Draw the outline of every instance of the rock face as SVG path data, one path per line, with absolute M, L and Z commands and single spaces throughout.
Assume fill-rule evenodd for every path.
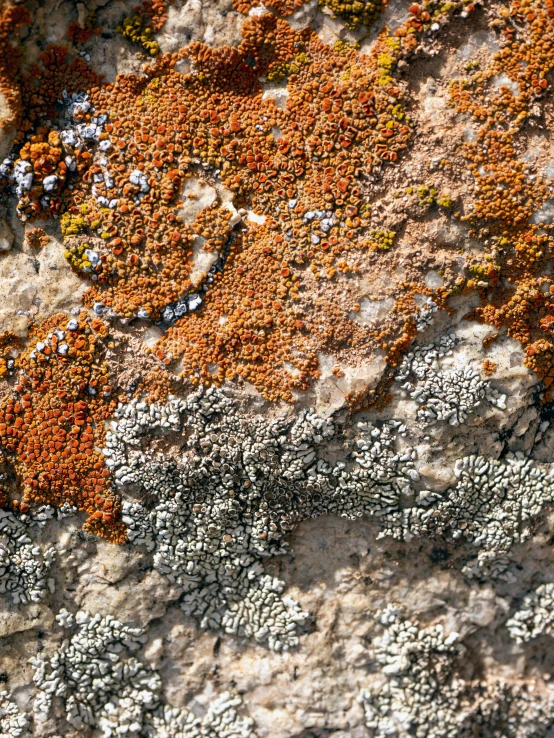
M 552 535 L 554 523 L 554 342 L 552 90 L 554 23 L 550 1 L 420 3 L 317 0 L 44 0 L 0 0 L 0 736 L 11 738 L 392 738 L 547 738 L 554 733 Z

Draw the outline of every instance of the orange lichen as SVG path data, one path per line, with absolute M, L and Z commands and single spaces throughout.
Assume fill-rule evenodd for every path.
M 3 98 L 12 115 L 0 121 L 0 129 L 9 130 L 15 125 L 22 108 L 18 78 L 20 61 L 20 54 L 18 48 L 13 43 L 21 26 L 30 23 L 30 16 L 26 8 L 22 6 L 5 3 L 0 6 L 0 94 Z
M 175 0 L 143 0 L 143 2 L 135 8 L 134 12 L 148 20 L 151 28 L 155 31 L 160 30 L 163 26 L 167 19 L 168 6 Z
M 552 281 L 546 274 L 546 266 L 552 259 L 552 225 L 529 222 L 549 196 L 549 187 L 541 177 L 532 175 L 529 165 L 518 159 L 516 149 L 518 135 L 530 113 L 531 106 L 538 103 L 549 86 L 547 75 L 554 65 L 554 3 L 550 0 L 544 3 L 537 0 L 513 0 L 503 20 L 496 22 L 507 40 L 486 70 L 474 72 L 470 78 L 450 84 L 452 100 L 458 112 L 468 114 L 478 126 L 477 140 L 463 144 L 463 151 L 475 181 L 473 201 L 466 217 L 475 227 L 471 234 L 486 241 L 488 255 L 494 262 L 495 281 L 489 285 L 493 290 L 481 290 L 482 305 L 467 316 L 488 322 L 497 327 L 506 327 L 509 335 L 520 340 L 527 349 L 527 364 L 543 378 L 547 387 L 551 384 L 552 358 L 550 343 L 540 336 L 551 332 L 554 308 L 548 288 Z M 511 86 L 497 83 L 506 74 Z M 511 288 L 503 287 L 507 280 Z
M 0 334 L 0 380 L 7 375 L 9 370 L 9 363 L 7 362 L 13 361 L 19 352 L 20 344 L 20 339 L 14 334 L 8 331 Z
M 307 0 L 265 0 L 264 7 L 283 17 L 290 15 L 301 7 Z M 247 14 L 253 9 L 262 6 L 262 0 L 233 0 L 233 6 L 239 13 Z
M 233 69 L 240 70 L 244 99 L 239 99 L 234 71 L 230 77 L 228 57 L 196 44 L 189 51 L 207 83 L 197 94 L 205 107 L 227 123 L 216 127 L 207 123 L 196 128 L 198 146 L 208 146 L 209 163 L 221 169 L 225 185 L 239 196 L 252 198 L 250 207 L 267 218 L 264 226 L 250 228 L 231 249 L 224 271 L 207 294 L 205 306 L 199 313 L 185 318 L 166 334 L 159 347 L 170 357 L 182 356 L 186 375 L 197 381 L 216 381 L 241 376 L 256 385 L 267 398 L 291 398 L 290 389 L 306 388 L 311 378 L 317 376 L 317 342 L 312 331 L 303 332 L 307 318 L 296 306 L 302 287 L 301 268 L 306 264 L 316 279 L 333 279 L 341 270 L 348 271 L 348 263 L 339 259 L 353 249 L 370 247 L 364 235 L 369 221 L 360 211 L 361 193 L 358 177 L 362 167 L 369 171 L 374 161 L 394 161 L 407 143 L 411 128 L 393 119 L 392 110 L 401 97 L 401 91 L 389 83 L 380 86 L 381 71 L 379 59 L 385 45 L 385 36 L 370 57 L 359 57 L 354 50 L 342 55 L 324 45 L 309 29 L 298 33 L 271 15 L 246 20 L 243 31 L 245 38 L 233 60 Z M 284 110 L 263 99 L 256 78 L 247 87 L 248 67 L 240 57 L 248 58 L 255 74 L 264 74 L 276 62 L 286 61 L 301 48 L 307 59 L 297 74 L 288 77 L 289 100 Z M 330 225 L 305 219 L 305 214 L 328 209 L 332 213 Z M 276 126 L 281 134 L 276 140 L 271 132 Z M 347 69 L 348 79 L 341 79 Z
M 37 228 L 32 228 L 26 231 L 25 237 L 30 245 L 38 250 L 44 247 L 49 241 L 49 237 L 42 228 L 35 227 Z
M 125 529 L 119 518 L 119 502 L 111 487 L 108 470 L 100 451 L 104 438 L 104 421 L 112 415 L 117 403 L 113 396 L 107 368 L 102 359 L 103 341 L 108 329 L 102 322 L 83 313 L 74 320 L 76 326 L 74 330 L 67 329 L 68 319 L 63 315 L 55 315 L 30 332 L 29 344 L 17 359 L 17 384 L 0 400 L 0 446 L 13 466 L 20 498 L 17 505 L 48 504 L 60 506 L 67 502 L 88 513 L 85 529 L 114 542 L 125 540 Z
M 395 313 L 398 330 L 372 332 L 350 320 L 323 288 L 321 309 L 311 318 L 304 303 L 305 289 L 360 271 L 356 255 L 374 249 L 367 198 L 371 190 L 362 177 L 398 161 L 409 142 L 413 128 L 402 111 L 405 85 L 394 78 L 397 63 L 417 46 L 417 38 L 443 11 L 430 5 L 428 11 L 412 6 L 410 19 L 393 34 L 383 30 L 369 54 L 360 55 L 354 46 L 328 47 L 310 28 L 298 31 L 270 12 L 245 19 L 238 48 L 212 48 L 197 42 L 176 54 L 160 56 L 142 75 L 120 75 L 112 85 L 103 85 L 82 59 L 68 61 L 66 49 L 48 48 L 23 83 L 26 119 L 19 133 L 21 156 L 33 165 L 34 189 L 20 199 L 19 213 L 26 219 L 60 213 L 67 257 L 74 268 L 93 281 L 84 303 L 101 303 L 126 319 L 140 315 L 157 320 L 165 308 L 200 287 L 190 279 L 199 237 L 204 250 L 221 253 L 219 267 L 197 313 L 188 314 L 166 333 L 156 350 L 165 363 L 181 357 L 185 376 L 195 382 L 219 382 L 226 378 L 244 377 L 271 399 L 291 399 L 293 389 L 305 389 L 318 374 L 317 354 L 324 348 L 373 340 L 387 351 L 393 365 L 413 338 L 413 299 Z M 84 123 L 96 116 L 109 117 L 100 137 L 102 152 L 74 151 L 78 169 L 70 179 L 63 171 L 66 152 L 55 137 L 55 104 L 64 90 L 87 92 L 92 107 L 81 115 Z M 185 223 L 182 213 L 182 194 L 190 177 L 226 186 L 238 207 L 248 207 L 263 224 L 231 228 L 231 213 L 219 199 Z M 286 68 L 288 98 L 285 109 L 263 94 L 263 79 L 276 69 Z M 46 171 L 56 172 L 57 185 L 46 202 L 41 184 Z M 193 74 L 178 71 L 184 60 L 193 61 Z M 94 251 L 95 269 L 89 268 L 86 251 Z
M 31 222 L 38 217 L 47 217 L 60 214 L 66 207 L 62 197 L 68 174 L 68 168 L 65 160 L 68 155 L 75 163 L 76 175 L 82 176 L 90 164 L 92 157 L 90 151 L 85 147 L 74 148 L 61 142 L 59 132 L 53 129 L 50 121 L 57 117 L 56 105 L 64 94 L 95 88 L 101 79 L 93 73 L 81 57 L 77 57 L 69 63 L 67 48 L 52 46 L 40 54 L 39 61 L 31 66 L 28 74 L 21 76 L 21 99 L 24 113 L 14 140 L 16 145 L 22 144 L 18 160 L 30 163 L 33 179 L 32 189 L 19 199 L 18 214 L 23 221 Z M 58 180 L 53 190 L 48 193 L 48 202 L 44 201 L 43 179 L 54 174 Z M 83 114 L 81 119 L 85 120 L 87 116 Z
M 97 26 L 95 22 L 95 17 L 94 13 L 89 13 L 85 19 L 84 24 L 82 26 L 77 22 L 70 22 L 67 34 L 68 38 L 76 44 L 84 43 L 90 40 L 93 36 L 97 36 L 101 34 L 103 30 L 101 26 Z
M 96 14 L 92 12 L 86 15 L 85 18 L 78 21 L 71 21 L 67 30 L 67 37 L 75 44 L 82 44 L 87 42 L 94 36 L 99 36 L 102 32 L 102 26 L 96 25 Z

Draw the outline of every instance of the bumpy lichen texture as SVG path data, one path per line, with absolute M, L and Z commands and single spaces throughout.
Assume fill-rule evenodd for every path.
M 103 437 L 103 421 L 111 415 L 116 405 L 112 395 L 107 366 L 102 362 L 102 341 L 109 331 L 104 323 L 82 313 L 70 319 L 63 315 L 48 320 L 29 335 L 29 346 L 17 357 L 17 383 L 5 394 L 0 405 L 0 442 L 8 462 L 12 461 L 19 494 L 10 501 L 13 508 L 24 513 L 29 509 L 29 503 L 45 503 L 59 506 L 68 503 L 88 512 L 87 530 L 102 534 L 117 542 L 125 539 L 124 529 L 117 521 L 119 504 L 111 489 L 109 473 L 97 448 Z
M 8 3 L 1 3 L 0 8 L 0 93 L 3 99 L 3 106 L 8 107 L 8 113 L 3 112 L 2 118 L 0 118 L 0 128 L 6 130 L 15 126 L 17 116 L 21 111 L 21 99 L 18 81 L 20 54 L 14 42 L 20 28 L 30 21 L 30 15 L 26 8 Z
M 304 286 L 306 265 L 310 279 L 329 280 L 357 269 L 349 254 L 373 246 L 360 173 L 368 174 L 383 162 L 395 162 L 409 140 L 410 127 L 402 110 L 402 90 L 390 75 L 400 57 L 412 46 L 412 35 L 400 40 L 385 33 L 369 56 L 359 56 L 354 48 L 329 49 L 311 30 L 295 31 L 284 21 L 266 13 L 243 22 L 243 40 L 237 49 L 211 49 L 195 42 L 177 55 L 163 57 L 142 76 L 119 77 L 113 85 L 103 87 L 81 58 L 70 62 L 65 48 L 44 52 L 23 85 L 34 131 L 20 151 L 12 172 L 20 198 L 18 208 L 23 220 L 65 212 L 62 222 L 70 264 L 94 282 L 86 303 L 98 302 L 119 315 L 158 318 L 164 307 L 183 298 L 195 289 L 189 278 L 195 240 L 204 239 L 203 250 L 220 252 L 225 271 L 216 273 L 200 314 L 178 321 L 157 349 L 170 359 L 181 358 L 189 378 L 206 382 L 244 377 L 271 399 L 291 399 L 292 388 L 306 389 L 317 373 L 316 353 L 332 340 L 356 334 L 355 326 L 345 318 L 329 329 L 307 313 L 299 292 Z M 202 209 L 191 224 L 182 221 L 180 192 L 202 163 L 199 174 L 214 176 L 264 222 L 232 236 L 231 213 L 217 202 Z M 263 96 L 260 77 L 289 62 L 301 59 L 288 79 L 289 100 L 284 111 Z M 194 62 L 195 75 L 176 71 L 185 57 Z M 62 112 L 52 110 L 57 99 L 62 103 Z M 85 269 L 83 254 L 94 254 Z M 368 331 L 365 340 L 380 338 Z
M 384 686 L 378 691 L 366 691 L 359 697 L 366 714 L 367 726 L 373 729 L 379 738 L 394 734 L 401 736 L 424 735 L 429 738 L 468 737 L 483 734 L 496 738 L 543 735 L 548 728 L 552 706 L 552 694 L 535 695 L 526 688 L 498 682 L 484 688 L 456 676 L 454 663 L 464 653 L 459 634 L 454 632 L 445 634 L 441 625 L 419 629 L 417 623 L 407 620 L 401 608 L 390 605 L 378 615 L 385 632 L 375 641 L 375 655 L 386 679 Z
M 550 3 L 515 1 L 503 12 L 498 24 L 505 38 L 504 46 L 486 69 L 474 71 L 462 81 L 452 81 L 451 96 L 457 111 L 469 117 L 476 128 L 476 140 L 464 144 L 464 155 L 475 181 L 472 201 L 468 203 L 467 219 L 474 227 L 476 235 L 486 241 L 489 264 L 485 284 L 495 282 L 489 290 L 481 292 L 482 306 L 474 310 L 474 316 L 508 332 L 526 346 L 527 364 L 543 378 L 548 391 L 554 377 L 551 344 L 548 339 L 554 319 L 551 292 L 554 286 L 547 275 L 551 252 L 551 223 L 531 221 L 549 197 L 550 187 L 546 178 L 518 156 L 517 147 L 525 122 L 542 101 L 549 86 L 547 76 L 552 67 L 554 47 L 554 14 Z M 503 278 L 509 280 L 511 286 L 506 290 L 502 285 Z
M 399 495 L 408 491 L 411 478 L 417 478 L 410 454 L 395 455 L 392 439 L 396 426 L 377 428 L 363 426 L 352 459 L 355 467 L 349 472 L 344 462 L 334 465 L 324 462 L 318 447 L 341 433 L 331 422 L 305 411 L 295 421 L 282 419 L 267 423 L 261 418 L 243 418 L 231 402 L 217 392 L 210 390 L 191 395 L 185 403 L 174 400 L 165 408 L 138 403 L 118 408 L 118 426 L 106 438 L 107 463 L 121 485 L 138 484 L 145 496 L 158 498 L 154 506 L 146 507 L 141 503 L 125 503 L 123 514 L 131 542 L 154 551 L 154 566 L 186 593 L 182 605 L 185 612 L 198 618 L 203 627 L 224 628 L 226 632 L 250 636 L 276 650 L 286 650 L 298 644 L 297 629 L 308 617 L 289 596 L 281 597 L 285 583 L 266 575 L 261 562 L 264 556 L 286 552 L 283 538 L 303 520 L 333 512 L 355 520 L 363 514 L 383 516 L 397 507 Z M 158 430 L 179 431 L 182 427 L 188 435 L 181 458 L 147 461 L 141 452 L 135 452 L 140 436 L 150 436 Z
M 291 15 L 294 11 L 300 9 L 306 0 L 269 0 L 263 4 L 266 8 L 282 16 L 286 16 Z M 233 0 L 233 5 L 239 13 L 249 14 L 252 10 L 260 8 L 262 4 L 261 0 Z
M 93 726 L 105 737 L 125 734 L 165 736 L 173 738 L 205 738 L 216 735 L 220 738 L 231 738 L 238 735 L 248 738 L 257 738 L 252 730 L 253 722 L 250 718 L 240 716 L 235 708 L 241 705 L 241 698 L 224 693 L 215 699 L 201 720 L 189 711 L 173 708 L 162 701 L 160 675 L 133 656 L 126 656 L 126 652 L 135 653 L 146 640 L 146 634 L 142 629 L 129 627 L 110 616 L 104 617 L 79 611 L 74 615 L 63 609 L 56 616 L 57 622 L 70 636 L 52 658 L 47 659 L 40 655 L 34 660 L 34 681 L 38 688 L 33 710 L 38 724 L 48 717 L 54 697 L 62 697 L 65 705 L 67 722 L 79 731 Z M 106 695 L 110 695 L 110 701 L 106 702 Z
M 0 280 L 10 288 L 25 267 L 50 284 L 39 299 L 33 284 L 17 286 L 14 306 L 0 294 L 1 309 L 14 320 L 0 330 L 0 596 L 0 638 L 8 656 L 0 677 L 1 735 L 126 735 L 144 738 L 287 738 L 295 737 L 546 738 L 553 725 L 552 659 L 539 648 L 552 633 L 551 515 L 554 492 L 552 397 L 554 374 L 552 247 L 551 77 L 554 55 L 554 0 L 390 4 L 376 0 L 243 0 L 64 3 L 62 34 L 56 2 L 0 1 L 0 194 Z M 62 273 L 84 288 L 55 308 Z M 118 67 L 111 83 L 100 75 L 113 63 Z
M 347 26 L 352 29 L 357 29 L 361 24 L 370 27 L 380 14 L 384 5 L 380 0 L 354 0 L 354 2 L 341 2 L 341 0 L 320 0 L 320 6 L 329 9 L 334 15 L 344 19 Z

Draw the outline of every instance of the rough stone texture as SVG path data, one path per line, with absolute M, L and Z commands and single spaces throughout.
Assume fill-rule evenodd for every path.
M 55 233 L 51 235 L 47 244 L 38 251 L 28 245 L 24 239 L 23 230 L 20 225 L 17 229 L 17 245 L 6 251 L 0 251 L 0 279 L 3 285 L 2 298 L 0 298 L 0 318 L 3 330 L 10 331 L 23 335 L 32 321 L 40 321 L 60 311 L 73 307 L 85 290 L 83 284 L 72 271 L 63 255 L 63 249 Z

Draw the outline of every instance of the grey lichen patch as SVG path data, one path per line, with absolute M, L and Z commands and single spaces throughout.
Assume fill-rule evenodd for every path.
M 417 736 L 421 738 L 472 738 L 479 735 L 495 738 L 529 738 L 533 736 L 544 736 L 552 722 L 552 694 L 536 695 L 524 685 L 512 685 L 499 680 L 490 684 L 461 678 L 457 666 L 465 651 L 457 633 L 446 634 L 440 624 L 421 629 L 415 621 L 407 619 L 402 608 L 390 605 L 379 614 L 379 620 L 385 631 L 374 642 L 374 656 L 381 669 L 383 681 L 380 685 L 376 684 L 361 694 L 359 699 L 365 710 L 366 724 L 377 738 Z
M 55 555 L 55 548 L 51 546 L 42 546 L 36 540 L 36 536 L 31 535 L 29 520 L 27 516 L 16 517 L 12 512 L 5 510 L 0 510 L 0 593 L 7 593 L 14 604 L 24 604 L 30 602 L 38 602 L 45 598 L 49 591 L 53 590 L 53 581 L 50 577 L 50 571 Z
M 440 421 L 457 427 L 467 421 L 469 415 L 486 402 L 501 409 L 505 409 L 505 396 L 492 387 L 490 381 L 481 378 L 478 372 L 469 365 L 449 371 L 441 369 L 440 360 L 452 354 L 457 342 L 455 336 L 446 333 L 435 343 L 421 347 L 417 346 L 405 356 L 394 379 L 398 382 L 403 382 L 402 389 L 419 407 L 416 414 L 417 419 L 425 426 Z
M 467 539 L 480 549 L 476 560 L 465 566 L 465 573 L 470 576 L 508 576 L 506 555 L 514 544 L 528 539 L 531 535 L 530 523 L 554 497 L 552 473 L 548 467 L 535 465 L 519 453 L 502 460 L 494 460 L 472 455 L 457 461 L 454 471 L 458 483 L 444 494 L 422 492 L 419 497 L 420 505 L 405 509 L 388 517 L 384 534 L 400 539 L 410 538 L 416 535 L 446 535 L 455 540 Z
M 163 703 L 160 674 L 134 655 L 144 646 L 148 637 L 143 629 L 131 627 L 110 616 L 102 617 L 79 610 L 75 615 L 62 608 L 55 619 L 65 632 L 66 637 L 55 653 L 49 658 L 40 654 L 33 659 L 34 679 L 37 691 L 33 705 L 36 725 L 44 723 L 52 709 L 55 698 L 62 698 L 67 722 L 79 731 L 94 727 L 105 738 L 124 735 L 130 738 L 209 738 L 254 737 L 252 719 L 238 715 L 237 708 L 241 703 L 240 699 L 225 692 L 209 706 L 204 717 L 200 719 L 186 709 L 177 709 Z
M 541 585 L 524 597 L 523 601 L 513 616 L 506 624 L 511 637 L 518 643 L 527 642 L 541 635 L 554 636 L 554 583 L 547 583 Z
M 416 316 L 416 328 L 418 333 L 422 332 L 433 323 L 436 314 L 438 310 L 438 305 L 432 298 L 428 298 L 420 308 Z
M 0 736 L 3 738 L 18 738 L 25 734 L 28 723 L 26 716 L 22 713 L 6 691 L 0 691 Z
M 119 487 L 140 497 L 123 503 L 123 516 L 131 543 L 153 552 L 153 566 L 183 593 L 182 608 L 206 627 L 268 643 L 273 650 L 285 650 L 298 644 L 299 630 L 307 617 L 298 604 L 284 593 L 284 582 L 265 573 L 263 561 L 287 551 L 286 537 L 301 521 L 333 513 L 352 520 L 364 516 L 375 519 L 380 529 L 379 537 L 391 536 L 400 540 L 440 536 L 472 542 L 478 555 L 463 568 L 466 576 L 507 576 L 509 548 L 531 536 L 530 523 L 554 497 L 550 467 L 535 465 L 521 454 L 497 460 L 474 456 L 462 457 L 454 467 L 455 484 L 442 493 L 418 489 L 423 485 L 415 466 L 416 451 L 400 444 L 407 429 L 396 420 L 380 424 L 358 423 L 356 430 L 306 409 L 295 416 L 270 420 L 242 411 L 237 403 L 215 389 L 200 390 L 184 399 L 173 397 L 165 406 L 136 401 L 120 407 L 104 451 L 107 463 Z
M 152 731 L 147 734 L 153 738 L 225 738 L 257 738 L 254 729 L 254 722 L 251 718 L 241 715 L 238 711 L 242 704 L 242 699 L 238 696 L 227 692 L 222 694 L 209 704 L 205 714 L 202 718 L 197 717 L 191 712 L 164 706 L 163 710 L 153 716 L 152 721 Z
M 136 732 L 143 727 L 145 710 L 155 706 L 155 697 L 161 688 L 159 676 L 144 666 L 132 656 L 126 655 L 126 651 L 136 651 L 146 640 L 142 630 L 128 627 L 111 617 L 92 616 L 82 610 L 75 616 L 65 610 L 61 610 L 56 619 L 61 626 L 73 632 L 69 638 L 64 640 L 58 651 L 49 659 L 39 654 L 33 662 L 35 669 L 34 680 L 38 689 L 34 704 L 35 717 L 38 722 L 45 720 L 51 708 L 54 697 L 63 697 L 67 721 L 78 730 L 87 726 L 98 726 L 104 736 Z
M 326 443 L 341 439 L 341 428 L 305 409 L 297 417 L 272 420 L 242 414 L 236 404 L 216 390 L 201 390 L 184 400 L 174 399 L 164 406 L 135 402 L 119 408 L 117 425 L 107 436 L 106 461 L 121 486 L 138 485 L 145 502 L 125 502 L 123 511 L 130 541 L 154 551 L 154 566 L 185 592 L 182 608 L 200 621 L 202 627 L 222 628 L 228 633 L 250 636 L 280 651 L 298 644 L 297 628 L 307 616 L 291 598 L 283 595 L 284 584 L 278 579 L 264 574 L 263 559 L 287 551 L 285 537 L 300 521 L 332 513 L 354 519 L 364 515 L 381 517 L 397 509 L 400 496 L 409 492 L 411 482 L 418 478 L 410 451 L 399 453 L 395 446 L 395 434 L 404 432 L 398 422 L 377 427 L 360 422 L 356 442 L 347 445 L 345 459 L 332 462 L 325 459 Z M 165 457 L 142 451 L 144 435 L 151 438 L 160 431 L 179 433 L 180 453 Z

